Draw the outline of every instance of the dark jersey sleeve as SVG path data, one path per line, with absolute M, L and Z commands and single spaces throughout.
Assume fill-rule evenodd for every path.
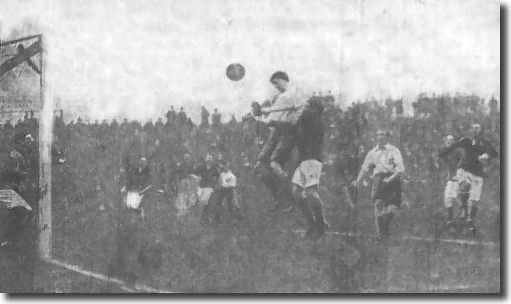
M 458 148 L 464 148 L 467 144 L 467 142 L 470 146 L 470 139 L 468 138 L 462 138 L 462 139 L 456 142 L 450 146 L 449 147 L 441 148 L 440 150 L 439 157 L 444 160 L 447 159 L 448 155 L 452 152 Z

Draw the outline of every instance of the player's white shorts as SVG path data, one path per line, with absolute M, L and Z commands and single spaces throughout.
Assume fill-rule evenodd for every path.
M 197 192 L 198 200 L 199 203 L 203 203 L 206 204 L 213 193 L 214 191 L 214 189 L 210 187 L 201 188 L 199 187 Z
M 126 200 L 126 204 L 128 208 L 137 209 L 138 209 L 139 206 L 143 198 L 143 195 L 139 194 L 139 192 L 134 191 L 130 191 L 127 193 Z
M 479 201 L 481 196 L 483 184 L 483 178 L 475 175 L 460 168 L 460 169 L 457 170 L 457 174 L 455 178 L 455 179 L 459 181 L 459 182 L 464 181 L 468 182 L 470 185 L 469 200 L 478 201 Z
M 448 180 L 445 186 L 444 197 L 444 204 L 446 208 L 452 207 L 452 203 L 457 199 L 459 186 L 458 181 L 452 180 Z
M 292 179 L 292 183 L 299 186 L 304 189 L 313 186 L 320 184 L 320 179 L 322 168 L 322 163 L 318 161 L 313 159 L 309 159 L 301 162 L 295 171 Z

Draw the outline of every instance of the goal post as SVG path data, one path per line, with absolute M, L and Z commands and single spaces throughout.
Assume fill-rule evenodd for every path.
M 38 146 L 39 158 L 39 192 L 37 204 L 38 215 L 37 219 L 38 237 L 38 249 L 39 257 L 46 261 L 51 260 L 52 248 L 52 224 L 51 201 L 51 155 L 53 124 L 53 104 L 49 95 L 46 74 L 45 58 L 47 52 L 42 34 L 38 34 L 7 41 L 0 41 L 0 48 L 11 48 L 16 47 L 18 54 L 9 54 L 9 58 L 0 63 L 0 82 L 3 81 L 2 77 L 20 65 L 26 63 L 39 75 L 39 81 L 40 89 L 38 99 L 32 102 L 39 113 L 39 124 L 38 128 L 39 136 Z M 31 59 L 39 53 L 39 62 L 35 63 Z
M 38 219 L 39 237 L 39 255 L 42 259 L 47 261 L 51 259 L 52 241 L 52 228 L 51 195 L 52 191 L 51 174 L 51 150 L 53 126 L 53 104 L 49 96 L 49 92 L 47 84 L 45 60 L 46 54 L 46 50 L 42 34 L 40 37 L 41 47 L 40 66 L 41 70 L 40 81 L 40 108 L 39 131 L 39 186 L 41 193 L 39 197 Z

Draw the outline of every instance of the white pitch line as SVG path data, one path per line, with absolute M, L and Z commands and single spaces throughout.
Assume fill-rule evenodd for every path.
M 62 267 L 74 272 L 97 279 L 102 281 L 116 284 L 123 290 L 132 293 L 136 293 L 141 291 L 145 292 L 154 293 L 175 293 L 171 291 L 158 290 L 154 288 L 143 285 L 135 284 L 134 289 L 127 286 L 125 282 L 116 278 L 108 277 L 102 274 L 93 272 L 91 271 L 85 270 L 76 265 L 68 264 L 59 260 L 51 259 L 50 262 L 51 264 Z
M 450 243 L 464 245 L 481 245 L 491 247 L 500 247 L 500 244 L 493 242 L 483 242 L 467 240 L 445 239 L 440 238 L 436 240 L 444 243 Z M 403 235 L 401 236 L 398 235 L 394 237 L 406 240 L 421 241 L 425 241 L 434 242 L 435 239 L 431 237 L 424 237 Z M 338 235 L 343 236 L 351 236 L 362 237 L 360 236 L 376 237 L 376 235 L 366 234 L 347 232 L 327 231 L 326 234 Z M 303 230 L 271 230 L 268 232 L 291 233 L 296 233 L 296 234 L 306 232 Z
M 107 282 L 118 284 L 120 289 L 132 293 L 136 293 L 140 291 L 155 293 L 174 293 L 169 291 L 164 291 L 152 288 L 144 285 L 140 285 L 136 284 L 134 289 L 128 287 L 125 282 L 115 278 L 110 278 L 104 275 L 81 269 L 81 268 L 75 265 L 68 264 L 57 260 L 52 259 L 50 262 L 51 264 L 62 267 L 67 269 L 81 274 L 85 276 L 88 276 Z M 451 291 L 472 289 L 477 288 L 481 288 L 481 286 L 461 285 L 456 286 L 443 287 L 441 286 L 430 287 L 429 290 L 433 292 L 438 291 Z M 393 286 L 386 288 L 385 292 L 406 292 L 405 288 Z M 373 289 L 365 289 L 358 291 L 361 293 L 378 293 L 382 292 L 381 290 Z
M 473 290 L 477 288 L 481 288 L 484 286 L 474 285 L 459 285 L 455 286 L 430 286 L 426 291 L 430 293 L 439 292 L 451 292 L 463 290 L 465 291 L 469 290 Z M 405 288 L 401 287 L 392 286 L 387 288 L 384 291 L 376 289 L 364 289 L 359 292 L 364 293 L 406 293 L 407 291 Z M 417 292 L 419 291 L 415 291 L 413 292 Z

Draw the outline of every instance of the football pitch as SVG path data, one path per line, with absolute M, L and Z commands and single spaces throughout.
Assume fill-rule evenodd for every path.
M 391 240 L 386 244 L 379 244 L 375 241 L 372 208 L 365 197 L 359 199 L 356 212 L 343 204 L 342 199 L 324 190 L 325 213 L 331 227 L 328 233 L 318 241 L 302 240 L 304 224 L 298 211 L 276 215 L 269 211 L 270 200 L 253 186 L 239 190 L 244 219 L 240 222 L 231 219 L 225 211 L 221 225 L 204 227 L 199 224 L 200 206 L 194 206 L 188 214 L 179 217 L 169 198 L 154 191 L 146 196 L 146 219 L 142 222 L 138 236 L 145 258 L 138 261 L 136 284 L 127 284 L 120 278 L 108 276 L 108 267 L 115 255 L 116 223 L 115 210 L 100 211 L 94 204 L 76 206 L 67 210 L 55 205 L 53 213 L 53 260 L 39 271 L 38 290 L 49 292 L 126 292 L 231 293 L 376 293 L 402 293 L 431 292 L 444 293 L 475 292 L 500 293 L 500 209 L 482 205 L 478 221 L 480 227 L 476 237 L 447 232 L 434 239 L 436 205 L 432 204 L 414 204 L 403 209 L 393 222 Z

